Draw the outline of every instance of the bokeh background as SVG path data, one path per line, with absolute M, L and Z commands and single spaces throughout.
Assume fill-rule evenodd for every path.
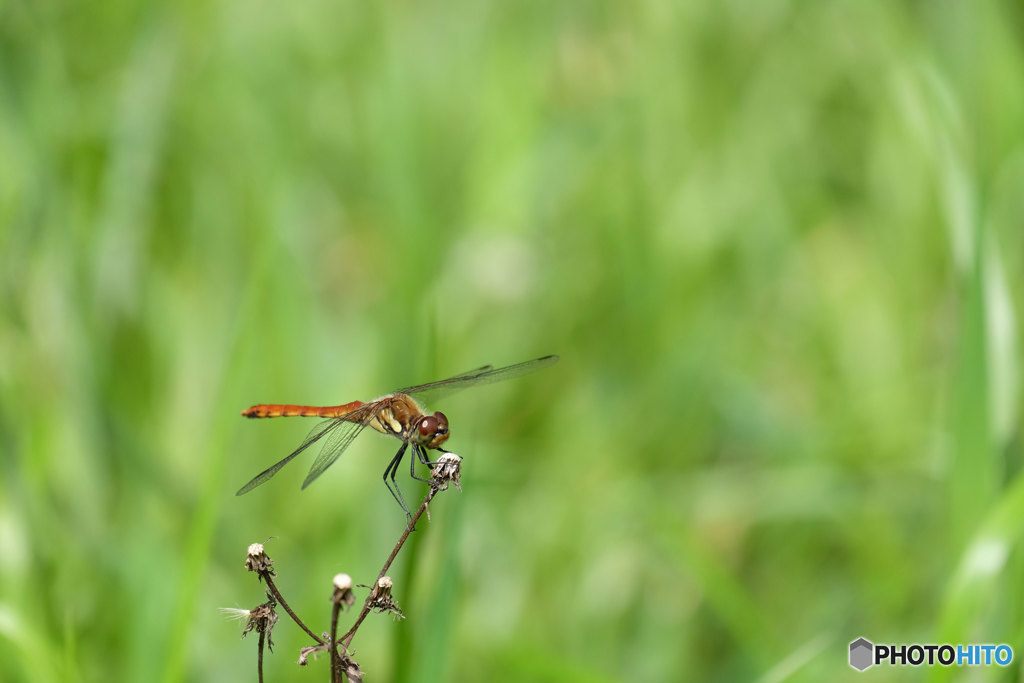
M 877 642 L 1009 643 L 1018 654 L 1011 668 L 971 671 L 976 679 L 1020 679 L 1024 642 L 1024 478 L 1019 428 L 1024 187 L 1024 6 L 1016 2 L 792 2 L 323 2 L 72 3 L 0 2 L 0 679 L 7 681 L 255 680 L 256 639 L 217 611 L 262 602 L 262 587 L 242 567 L 247 544 L 267 540 L 285 595 L 317 631 L 328 628 L 330 580 L 340 570 L 369 583 L 403 528 L 403 516 L 379 480 L 395 442 L 366 435 L 311 489 L 298 491 L 312 453 L 245 498 L 233 492 L 305 437 L 310 420 L 244 421 L 238 411 L 256 402 L 340 403 L 474 368 L 559 353 L 559 365 L 516 381 L 464 392 L 432 406 L 452 418 L 451 448 L 464 457 L 463 492 L 445 492 L 391 571 L 407 620 L 374 617 L 353 643 L 368 681 L 822 680 L 851 677 L 846 646 L 859 635 Z M 305 634 L 282 618 L 267 680 L 327 680 L 326 660 L 296 668 Z M 875 673 L 937 680 L 964 672 L 925 670 Z M 424 493 L 402 474 L 408 498 Z

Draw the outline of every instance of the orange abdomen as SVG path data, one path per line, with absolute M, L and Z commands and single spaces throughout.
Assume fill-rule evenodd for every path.
M 314 406 L 283 404 L 259 404 L 242 411 L 241 415 L 250 418 L 289 417 L 298 416 L 331 418 L 332 417 L 342 417 L 354 411 L 365 404 L 360 401 L 355 401 L 344 405 L 322 407 Z

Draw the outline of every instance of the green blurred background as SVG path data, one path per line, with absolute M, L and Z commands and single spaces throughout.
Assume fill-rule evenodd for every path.
M 851 678 L 846 645 L 860 635 L 878 642 L 1007 642 L 1024 658 L 1024 473 L 1019 430 L 1024 183 L 1024 6 L 1017 2 L 383 2 L 72 3 L 0 2 L 0 679 L 7 681 L 255 680 L 255 642 L 216 609 L 257 605 L 263 589 L 242 567 L 247 544 L 267 539 L 285 595 L 318 632 L 328 628 L 331 577 L 340 570 L 369 583 L 402 529 L 403 517 L 379 479 L 396 443 L 366 435 L 310 490 L 298 491 L 312 453 L 251 494 L 236 499 L 237 488 L 304 438 L 311 420 L 248 422 L 237 413 L 254 402 L 340 403 L 470 369 L 558 352 L 562 362 L 541 373 L 434 403 L 452 419 L 450 448 L 464 457 L 463 493 L 445 492 L 391 572 L 407 621 L 372 618 L 353 643 L 368 680 L 718 681 Z M 302 671 L 294 663 L 307 637 L 282 618 L 267 680 L 327 680 L 325 659 Z M 979 679 L 1021 678 L 1018 661 L 1009 669 L 972 671 Z M 957 671 L 873 672 L 939 680 Z M 409 500 L 423 492 L 402 473 Z

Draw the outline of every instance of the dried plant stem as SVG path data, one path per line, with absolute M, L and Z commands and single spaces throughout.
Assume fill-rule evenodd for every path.
M 340 601 L 336 601 L 333 606 L 332 611 L 330 637 L 331 646 L 330 650 L 331 664 L 331 679 L 332 683 L 338 681 L 340 666 L 339 655 L 337 645 L 337 625 L 342 603 Z
M 312 638 L 320 645 L 324 645 L 325 641 L 309 629 L 295 613 L 286 601 L 281 593 L 276 586 L 269 572 L 261 574 L 266 582 L 268 587 L 278 602 L 298 625 Z
M 255 628 L 260 634 L 258 652 L 258 677 L 262 683 L 264 647 L 273 648 L 270 632 L 278 618 L 275 609 L 279 604 L 287 613 L 318 645 L 300 649 L 299 665 L 306 665 L 309 657 L 330 648 L 331 683 L 363 683 L 363 674 L 357 662 L 349 655 L 350 645 L 358 629 L 370 611 L 389 612 L 400 618 L 405 617 L 392 598 L 393 581 L 385 575 L 424 513 L 429 516 L 429 505 L 438 492 L 445 490 L 451 485 L 459 488 L 461 458 L 454 453 L 444 452 L 432 466 L 428 492 L 414 514 L 409 518 L 406 527 L 381 569 L 354 624 L 339 640 L 337 633 L 340 613 L 355 603 L 352 578 L 346 573 L 336 574 L 333 581 L 334 589 L 331 599 L 333 604 L 330 631 L 319 637 L 302 621 L 284 598 L 274 581 L 275 572 L 271 558 L 266 553 L 262 543 L 253 543 L 248 548 L 245 565 L 248 571 L 256 572 L 266 586 L 268 601 L 241 615 L 248 618 L 242 635 Z
M 431 486 L 428 493 L 385 562 L 377 577 L 378 582 L 385 575 L 424 512 L 428 509 L 429 504 L 438 491 L 437 487 Z M 347 652 L 357 630 L 370 611 L 374 594 L 371 590 L 357 619 L 347 633 L 342 636 L 340 642 Z
M 259 634 L 258 655 L 258 677 L 259 683 L 263 683 L 264 679 L 263 669 L 264 649 L 266 637 L 266 633 L 261 630 Z

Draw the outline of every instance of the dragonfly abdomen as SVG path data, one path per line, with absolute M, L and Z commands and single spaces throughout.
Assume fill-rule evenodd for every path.
M 314 406 L 283 404 L 259 404 L 242 411 L 241 415 L 250 418 L 291 417 L 299 416 L 308 417 L 323 417 L 327 418 L 344 416 L 365 404 L 360 401 L 356 401 L 338 406 Z

